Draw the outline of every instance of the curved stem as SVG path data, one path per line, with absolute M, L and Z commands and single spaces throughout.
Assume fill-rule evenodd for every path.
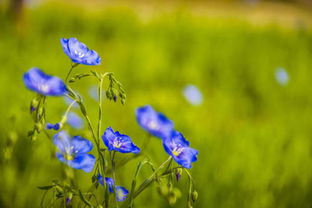
M 65 83 L 67 83 L 69 77 L 72 71 L 75 67 L 79 65 L 78 63 L 73 63 L 72 62 L 71 67 L 65 79 Z
M 133 197 L 136 186 L 136 180 L 138 175 L 140 171 L 144 165 L 149 165 L 152 169 L 153 173 L 155 170 L 155 169 L 153 165 L 150 161 L 142 160 L 144 161 L 141 161 L 137 167 L 134 177 L 132 181 L 132 184 L 129 198 L 130 202 L 128 203 L 130 203 L 130 207 L 132 208 L 133 207 L 134 199 Z
M 161 169 L 163 169 L 166 164 L 167 163 L 171 160 L 171 156 L 169 156 L 169 158 L 160 165 L 150 176 L 150 177 L 147 178 L 139 187 L 133 194 L 131 197 L 132 199 L 130 200 L 133 200 L 135 198 L 144 190 L 155 180 L 154 177 Z M 129 198 L 122 206 L 121 208 L 125 208 L 129 206 L 130 202 Z

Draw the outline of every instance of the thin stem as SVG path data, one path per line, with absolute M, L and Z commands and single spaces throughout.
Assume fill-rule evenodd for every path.
M 165 161 L 149 176 L 139 187 L 133 194 L 131 197 L 131 200 L 128 199 L 122 206 L 121 208 L 125 208 L 128 207 L 132 199 L 133 200 L 135 198 L 144 190 L 155 180 L 154 177 L 161 169 L 163 169 L 166 164 L 167 163 L 171 160 L 171 156 L 169 156 L 169 158 Z
M 71 67 L 65 79 L 65 83 L 67 83 L 69 77 L 72 71 L 75 67 L 79 65 L 78 63 L 73 63 L 72 62 Z
M 69 112 L 73 106 L 73 105 L 78 101 L 74 100 L 73 101 L 68 107 L 64 114 L 65 118 Z
M 101 134 L 102 116 L 102 87 L 104 78 L 102 75 L 99 80 L 98 91 L 98 99 L 99 97 L 98 104 L 98 124 L 97 128 L 98 144 L 100 143 L 101 138 Z M 102 169 L 102 175 L 104 175 L 106 167 L 106 164 L 105 159 L 99 151 L 101 163 Z
M 110 151 L 110 156 L 112 169 L 112 173 L 114 182 L 114 184 L 116 184 L 116 180 L 115 167 L 115 163 L 114 159 L 115 155 L 115 151 L 111 152 Z M 116 186 L 113 186 L 114 194 L 115 192 L 115 197 L 116 207 L 118 208 L 117 193 L 115 187 Z
M 99 82 L 98 91 L 99 102 L 98 103 L 99 107 L 98 118 L 98 126 L 97 130 L 98 136 L 98 141 L 100 141 L 101 135 L 101 131 L 102 115 L 102 90 L 103 78 L 101 78 Z
M 193 179 L 191 175 L 187 169 L 185 168 L 182 169 L 187 173 L 189 180 L 189 188 L 187 202 L 188 204 L 187 205 L 188 207 L 192 207 L 192 199 L 193 183 Z
M 89 119 L 88 115 L 84 115 L 85 118 L 87 122 L 89 128 L 92 134 L 92 136 L 94 140 L 95 144 L 96 142 L 96 147 L 97 145 L 99 152 L 100 150 L 99 149 L 97 140 L 95 132 L 92 126 L 92 124 L 90 118 Z M 82 103 L 79 105 L 84 105 Z
M 141 161 L 138 166 L 135 173 L 134 177 L 132 181 L 132 184 L 130 194 L 129 201 L 130 199 L 130 207 L 133 207 L 134 199 L 133 201 L 133 196 L 136 186 L 136 180 L 139 173 L 143 166 L 146 164 L 151 166 L 153 173 L 155 170 L 155 169 L 153 165 L 150 161 L 144 160 L 145 161 Z

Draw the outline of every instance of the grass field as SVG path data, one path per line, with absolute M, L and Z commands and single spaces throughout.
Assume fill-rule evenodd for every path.
M 18 26 L 13 26 L 5 17 L 1 15 L 0 50 L 0 84 L 1 105 L 0 138 L 0 207 L 38 207 L 43 193 L 35 187 L 49 184 L 54 179 L 61 178 L 62 166 L 54 156 L 54 146 L 42 134 L 36 142 L 31 142 L 26 135 L 32 124 L 28 109 L 33 93 L 25 89 L 22 80 L 23 73 L 33 66 L 41 68 L 48 73 L 64 78 L 70 66 L 70 62 L 63 52 L 59 40 L 63 37 L 76 37 L 98 52 L 102 58 L 102 65 L 96 67 L 80 66 L 74 70 L 78 73 L 95 69 L 101 72 L 112 71 L 124 85 L 127 93 L 127 102 L 125 106 L 104 100 L 103 127 L 112 127 L 130 135 L 138 145 L 147 134 L 136 124 L 134 112 L 137 107 L 150 104 L 173 120 L 177 129 L 183 133 L 194 148 L 199 149 L 199 159 L 191 170 L 200 196 L 195 207 L 284 208 L 311 208 L 312 180 L 312 95 L 311 79 L 312 75 L 312 33 L 302 22 L 295 27 L 281 27 L 275 24 L 256 26 L 240 19 L 230 18 L 212 18 L 194 15 L 186 9 L 178 10 L 154 15 L 146 20 L 141 17 L 133 10 L 122 7 L 112 7 L 94 12 L 76 8 L 49 6 L 42 6 L 27 12 Z M 146 207 L 147 200 L 150 207 L 170 207 L 165 199 L 161 198 L 155 189 L 149 189 L 136 200 L 137 207 Z M 97 112 L 96 103 L 87 94 L 94 80 L 86 79 L 71 85 L 79 90 L 86 101 L 92 120 L 96 118 Z M 182 90 L 186 84 L 195 84 L 202 92 L 205 100 L 201 106 L 192 106 L 183 97 Z M 48 114 L 51 122 L 57 122 L 66 107 L 63 98 L 50 98 L 48 105 Z M 158 165 L 168 156 L 162 149 L 160 140 L 155 138 L 151 142 L 148 150 Z M 134 174 L 135 162 L 119 171 L 117 176 L 125 187 L 130 188 L 130 179 L 122 179 L 130 174 Z M 282 66 L 288 73 L 290 82 L 285 86 L 279 85 L 275 78 L 275 69 Z M 184 177 L 178 185 L 183 195 L 173 207 L 184 207 L 187 188 L 184 187 L 188 180 Z M 91 180 L 91 174 L 75 171 L 80 187 L 87 187 Z M 79 133 L 88 137 L 87 131 L 71 131 L 72 134 Z

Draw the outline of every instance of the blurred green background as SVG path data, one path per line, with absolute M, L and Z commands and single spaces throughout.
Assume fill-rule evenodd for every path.
M 147 134 L 136 124 L 134 112 L 137 107 L 150 104 L 173 120 L 177 129 L 191 142 L 191 146 L 199 150 L 199 158 L 191 170 L 194 177 L 199 197 L 194 207 L 282 208 L 286 207 L 303 208 L 312 208 L 312 93 L 311 80 L 312 54 L 311 9 L 307 1 L 268 2 L 256 1 L 226 1 L 222 2 L 188 1 L 167 2 L 163 1 L 134 1 L 130 2 L 110 1 L 46 2 L 26 1 L 23 7 L 1 2 L 0 33 L 0 84 L 1 105 L 0 112 L 0 207 L 39 207 L 42 191 L 35 187 L 49 184 L 54 179 L 62 179 L 62 165 L 54 156 L 55 147 L 42 135 L 33 143 L 26 137 L 33 124 L 28 111 L 30 99 L 35 95 L 24 87 L 22 80 L 23 73 L 35 65 L 48 73 L 65 78 L 71 62 L 63 52 L 59 40 L 63 38 L 75 37 L 99 53 L 102 58 L 102 66 L 80 66 L 75 69 L 75 74 L 95 69 L 100 72 L 112 71 L 123 84 L 127 93 L 127 102 L 125 106 L 105 100 L 103 129 L 109 126 L 131 136 L 136 144 L 140 145 Z M 150 188 L 136 199 L 136 207 L 170 207 L 167 201 L 159 196 L 155 188 Z M 88 91 L 96 82 L 91 78 L 72 84 L 84 98 L 94 124 L 97 113 L 96 102 L 89 97 Z M 63 98 L 49 98 L 47 106 L 48 121 L 56 123 L 67 108 Z M 182 91 L 186 84 L 196 85 L 203 93 L 203 104 L 194 107 L 183 98 Z M 159 140 L 155 138 L 151 142 L 148 152 L 158 165 L 167 157 Z M 118 171 L 117 177 L 121 185 L 129 189 L 136 161 Z M 186 207 L 187 179 L 184 175 L 182 181 L 177 184 L 183 195 L 173 207 Z M 78 170 L 75 174 L 80 187 L 85 188 L 90 184 L 92 175 Z M 283 68 L 289 80 L 281 85 L 276 78 L 276 68 Z M 86 130 L 75 131 L 67 127 L 72 135 L 78 134 L 91 138 Z M 139 180 L 149 175 L 146 171 Z

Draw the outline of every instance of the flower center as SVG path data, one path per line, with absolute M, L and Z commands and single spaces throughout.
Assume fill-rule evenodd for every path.
M 149 128 L 152 129 L 156 130 L 158 127 L 157 123 L 156 122 L 152 120 L 152 121 L 149 122 L 148 125 Z
M 69 154 L 65 154 L 64 156 L 65 160 L 73 160 L 74 158 L 74 156 Z
M 47 93 L 49 90 L 49 86 L 46 84 L 40 84 L 39 86 L 39 90 L 43 92 L 43 93 Z
M 69 148 L 65 148 L 64 157 L 66 160 L 73 160 L 75 157 L 75 153 L 76 155 L 78 151 L 76 150 L 74 150 L 74 146 L 70 146 Z
M 120 148 L 122 144 L 119 140 L 114 140 L 113 145 L 115 148 Z
M 122 198 L 124 195 L 122 191 L 123 190 L 117 190 L 117 194 L 115 194 L 119 197 L 117 198 Z
M 73 52 L 80 58 L 84 57 L 86 55 L 84 53 L 80 52 L 79 52 L 76 50 Z
M 172 154 L 175 156 L 179 156 L 183 149 L 184 148 L 177 146 L 179 147 L 175 147 L 172 151 Z

